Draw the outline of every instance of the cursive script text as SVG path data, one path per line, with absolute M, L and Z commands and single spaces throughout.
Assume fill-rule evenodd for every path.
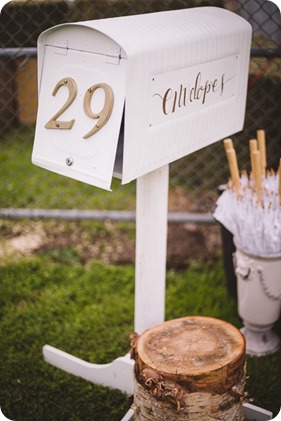
M 199 71 L 191 88 L 181 84 L 177 90 L 173 90 L 172 88 L 168 88 L 164 93 L 163 98 L 159 93 L 154 95 L 159 95 L 162 99 L 162 112 L 166 115 L 173 113 L 179 108 L 188 106 L 188 103 L 199 101 L 202 105 L 206 103 L 208 96 L 216 93 L 220 96 L 223 95 L 225 80 L 225 74 L 223 73 L 220 78 L 221 79 L 216 78 L 212 80 L 207 80 L 202 82 L 202 76 Z

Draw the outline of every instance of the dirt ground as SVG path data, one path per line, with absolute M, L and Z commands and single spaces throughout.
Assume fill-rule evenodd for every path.
M 33 221 L 24 224 L 18 221 L 4 223 L 0 231 L 1 238 L 0 247 L 0 259 L 24 256 L 31 256 L 37 253 L 49 252 L 53 250 L 60 250 L 70 247 L 78 253 L 84 263 L 91 259 L 99 259 L 106 262 L 120 264 L 133 263 L 135 256 L 135 241 L 131 233 L 118 228 L 118 224 L 108 221 L 104 221 L 104 227 L 92 232 L 86 232 L 79 222 L 62 223 L 57 221 L 50 224 L 39 221 Z M 169 224 L 168 230 L 167 253 L 167 265 L 178 268 L 185 267 L 194 259 L 199 259 L 205 261 L 210 261 L 219 256 L 220 244 L 220 235 L 219 228 L 215 225 L 207 226 L 188 223 L 184 224 Z
M 50 221 L 34 220 L 1 220 L 0 225 L 0 260 L 4 261 L 23 256 L 31 256 L 38 253 L 50 253 L 55 250 L 59 252 L 69 248 L 80 257 L 82 262 L 86 262 L 90 259 L 98 259 L 109 263 L 120 264 L 133 263 L 135 258 L 135 223 L 124 224 L 107 220 L 96 224 L 83 221 L 62 221 L 54 220 Z M 208 225 L 189 223 L 169 223 L 168 228 L 167 251 L 167 267 L 184 268 L 193 260 L 211 261 L 219 256 L 221 251 L 220 227 L 216 224 Z M 207 212 L 213 202 L 213 198 L 206 196 L 190 201 L 175 191 L 169 195 L 169 210 L 173 212 Z

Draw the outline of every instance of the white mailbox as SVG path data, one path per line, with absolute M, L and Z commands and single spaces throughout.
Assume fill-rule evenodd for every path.
M 212 7 L 204 7 L 59 25 L 41 33 L 38 43 L 39 104 L 32 160 L 34 164 L 66 176 L 106 189 L 110 189 L 112 176 L 117 175 L 123 184 L 243 129 L 244 120 L 251 36 L 251 27 L 242 17 L 223 9 Z

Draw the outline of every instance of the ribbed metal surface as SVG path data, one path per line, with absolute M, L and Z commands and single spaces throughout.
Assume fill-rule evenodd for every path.
M 123 182 L 126 183 L 148 172 L 178 159 L 242 129 L 244 120 L 247 78 L 250 48 L 251 29 L 248 23 L 236 15 L 222 9 L 206 7 L 113 19 L 86 22 L 83 24 L 101 31 L 119 43 L 127 54 L 128 64 L 126 100 L 126 109 L 123 172 Z M 149 104 L 151 100 L 151 78 L 160 73 L 192 66 L 199 63 L 204 64 L 236 53 L 239 58 L 236 92 L 234 100 L 226 102 L 210 109 L 202 109 L 200 116 L 177 119 L 157 127 L 149 127 Z

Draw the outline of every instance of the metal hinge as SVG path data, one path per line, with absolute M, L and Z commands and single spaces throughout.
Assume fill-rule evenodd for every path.
M 119 65 L 121 57 L 121 48 L 118 52 L 118 54 L 116 54 L 116 49 L 112 51 L 109 50 L 105 56 L 105 62 L 110 64 Z

